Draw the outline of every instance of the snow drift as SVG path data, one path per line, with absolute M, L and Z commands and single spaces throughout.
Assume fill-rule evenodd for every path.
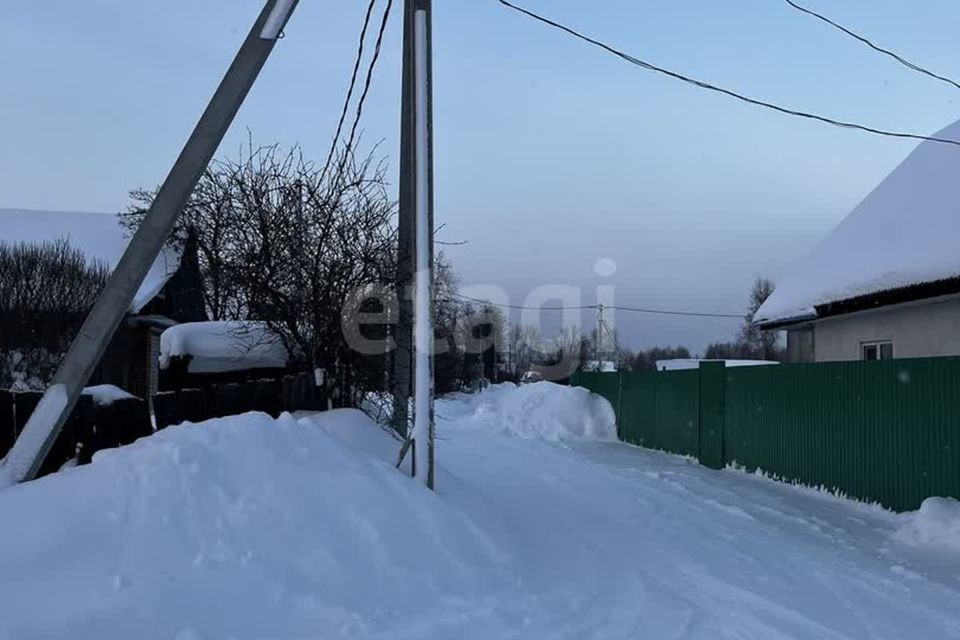
M 950 498 L 932 497 L 924 500 L 919 510 L 903 516 L 906 521 L 896 534 L 896 539 L 911 545 L 945 550 L 960 553 L 960 501 Z
M 518 386 L 508 383 L 493 386 L 484 392 L 468 398 L 465 404 L 467 414 L 462 416 L 464 424 L 491 431 L 506 433 L 522 438 L 552 441 L 616 441 L 616 429 L 615 412 L 607 400 L 582 388 L 565 386 L 545 381 Z
M 749 476 L 708 470 L 682 458 L 608 442 L 579 441 L 612 438 L 612 410 L 587 392 L 544 383 L 523 386 L 501 385 L 479 394 L 438 400 L 437 493 L 393 468 L 399 443 L 358 411 L 338 410 L 299 419 L 252 414 L 173 427 L 123 448 L 97 454 L 92 463 L 0 492 L 0 639 L 159 640 L 373 638 L 388 640 L 526 638 L 765 638 L 891 639 L 960 637 L 960 561 L 947 554 L 929 554 L 892 539 L 903 517 Z
M 355 615 L 358 610 L 373 613 L 386 603 L 400 611 L 421 600 L 441 600 L 448 590 L 498 562 L 482 537 L 459 513 L 391 466 L 397 443 L 357 411 L 343 410 L 326 413 L 320 421 L 253 414 L 173 427 L 124 448 L 98 453 L 91 464 L 0 492 L 0 609 L 0 638 L 46 637 L 55 638 L 304 638 L 362 634 L 371 620 Z

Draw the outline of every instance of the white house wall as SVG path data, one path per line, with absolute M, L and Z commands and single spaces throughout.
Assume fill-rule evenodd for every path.
M 894 357 L 899 358 L 943 356 L 960 356 L 960 297 L 951 297 L 918 303 L 914 303 L 823 319 L 816 323 L 814 346 L 816 361 L 860 360 L 862 343 L 892 340 L 894 344 Z

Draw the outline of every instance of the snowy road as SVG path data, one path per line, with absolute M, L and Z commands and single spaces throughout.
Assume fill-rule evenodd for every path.
M 94 464 L 0 494 L 0 638 L 168 638 L 182 640 L 233 638 L 760 638 L 960 638 L 960 554 L 901 543 L 896 534 L 910 518 L 733 472 L 710 471 L 683 459 L 610 442 L 544 441 L 563 436 L 556 423 L 585 439 L 601 437 L 594 422 L 576 419 L 576 398 L 534 397 L 527 391 L 498 390 L 478 397 L 439 403 L 438 495 L 431 495 L 389 466 L 396 444 L 353 412 L 334 412 L 298 422 L 253 415 L 172 429 L 96 459 Z
M 886 513 L 779 486 L 761 478 L 711 471 L 674 457 L 616 445 L 575 444 L 567 448 L 536 442 L 482 442 L 464 436 L 447 444 L 445 460 L 457 470 L 472 462 L 470 475 L 456 473 L 447 479 L 450 498 L 469 511 L 496 514 L 485 529 L 501 548 L 513 549 L 515 572 L 531 599 L 521 605 L 532 628 L 557 637 L 626 638 L 960 638 L 960 562 L 946 569 L 941 556 L 926 557 L 893 541 L 897 519 Z

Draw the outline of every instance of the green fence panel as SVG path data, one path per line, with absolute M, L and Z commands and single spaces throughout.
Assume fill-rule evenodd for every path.
M 624 372 L 622 382 L 621 397 L 622 397 L 618 428 L 621 439 L 629 443 L 650 448 L 659 448 L 655 439 L 657 431 L 656 418 L 656 388 L 657 378 L 655 373 Z
M 828 488 L 862 500 L 875 501 L 895 510 L 915 510 L 926 496 L 937 495 L 960 497 L 960 358 L 933 358 L 927 359 L 782 365 L 728 370 L 726 374 L 726 452 L 728 460 L 752 470 L 760 469 L 784 480 Z
M 577 373 L 571 381 L 607 398 L 616 409 L 620 439 L 637 445 L 697 457 L 703 465 L 719 469 L 728 464 L 763 471 L 785 481 L 825 487 L 858 499 L 875 501 L 895 510 L 915 510 L 926 496 L 960 496 L 960 358 L 933 358 L 872 362 L 813 363 L 724 369 L 721 364 L 705 363 L 700 370 L 647 373 Z
M 699 443 L 698 460 L 705 466 L 716 469 L 723 469 L 726 463 L 725 456 L 725 367 L 723 362 L 705 362 L 700 364 L 699 373 Z
M 699 452 L 699 370 L 682 370 L 678 371 L 656 373 L 656 395 L 654 448 L 683 455 L 697 456 Z
M 578 372 L 571 377 L 571 385 L 584 387 L 608 399 L 616 411 L 619 438 L 623 441 L 653 449 L 657 449 L 684 455 L 697 456 L 699 452 L 699 372 L 695 370 L 668 372 L 630 372 L 610 373 Z

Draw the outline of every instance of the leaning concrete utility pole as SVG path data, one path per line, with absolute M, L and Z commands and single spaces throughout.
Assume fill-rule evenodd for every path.
M 435 435 L 433 405 L 433 183 L 431 0 L 405 0 L 404 58 L 401 147 L 400 254 L 409 247 L 411 227 L 414 263 L 413 337 L 414 421 L 412 437 L 414 451 L 413 468 L 415 476 L 423 479 L 429 488 L 435 488 L 434 456 Z
M 159 191 L 154 201 L 70 347 L 57 373 L 0 469 L 0 483 L 14 483 L 33 479 L 70 414 L 91 374 L 96 367 L 149 270 L 171 233 L 181 212 L 224 137 L 235 116 L 269 56 L 299 0 L 268 0 Z

